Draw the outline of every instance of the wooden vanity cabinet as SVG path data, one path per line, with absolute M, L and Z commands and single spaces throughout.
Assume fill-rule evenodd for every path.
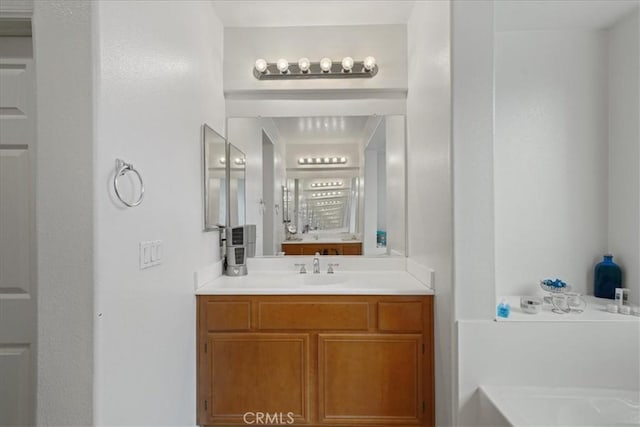
M 281 247 L 283 252 L 287 255 L 313 255 L 317 252 L 323 255 L 362 255 L 362 242 L 344 242 L 342 243 L 282 243 Z
M 247 420 L 256 423 L 256 413 L 264 414 L 263 425 L 354 426 L 370 425 L 385 426 L 434 426 L 433 317 L 433 296 L 197 296 L 198 384 L 197 420 L 199 425 L 245 425 Z M 244 413 L 250 413 L 247 419 L 243 419 Z

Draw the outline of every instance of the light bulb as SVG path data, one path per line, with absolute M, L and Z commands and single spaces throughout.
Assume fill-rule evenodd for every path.
M 332 63 L 331 59 L 324 57 L 326 58 L 322 58 L 320 62 L 320 67 L 323 72 L 328 72 L 330 71 L 332 67 Z
M 278 60 L 276 65 L 278 70 L 283 74 L 286 74 L 288 70 L 289 65 L 287 60 L 282 58 Z
M 363 63 L 365 70 L 370 71 L 375 67 L 376 63 L 375 57 L 369 56 L 364 59 L 364 63 Z
M 300 58 L 298 62 L 298 65 L 301 71 L 301 72 L 306 73 L 309 71 L 310 67 L 310 62 L 308 58 L 304 57 L 305 58 Z
M 267 70 L 267 61 L 261 58 L 255 61 L 255 68 L 258 72 L 263 73 L 265 73 Z
M 346 163 L 347 159 L 345 157 L 341 157 L 340 160 L 341 163 Z
M 345 72 L 349 72 L 352 70 L 354 63 L 354 61 L 352 57 L 344 57 L 342 61 L 342 67 Z

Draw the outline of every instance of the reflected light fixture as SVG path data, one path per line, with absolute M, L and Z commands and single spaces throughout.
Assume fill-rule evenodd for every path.
M 261 80 L 323 78 L 370 78 L 376 75 L 378 71 L 378 67 L 374 56 L 367 56 L 364 60 L 356 61 L 352 56 L 345 56 L 342 60 L 334 61 L 328 57 L 323 57 L 317 62 L 310 61 L 308 57 L 302 57 L 296 61 L 289 62 L 286 58 L 281 58 L 274 62 L 269 62 L 262 58 L 257 59 L 254 64 L 253 74 L 256 79 Z
M 326 156 L 328 157 L 319 157 L 315 158 L 307 157 L 300 157 L 298 160 L 298 164 L 303 165 L 338 165 L 347 163 L 347 157 Z
M 343 183 L 339 181 L 335 181 L 331 182 L 323 182 L 317 183 L 319 182 L 313 183 L 312 182 L 311 187 L 315 188 L 320 187 L 341 187 Z

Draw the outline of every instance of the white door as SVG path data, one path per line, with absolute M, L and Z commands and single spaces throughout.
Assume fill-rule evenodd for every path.
M 33 63 L 31 58 L 8 58 L 0 56 L 0 426 L 35 425 L 35 339 L 36 335 L 35 214 L 34 192 L 35 94 Z

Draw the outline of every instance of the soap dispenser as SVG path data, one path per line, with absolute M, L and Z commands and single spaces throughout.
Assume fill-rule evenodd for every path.
M 607 253 L 602 261 L 595 266 L 594 279 L 594 297 L 613 299 L 615 298 L 615 288 L 622 288 L 622 273 L 620 268 L 617 264 L 613 262 L 613 255 Z

